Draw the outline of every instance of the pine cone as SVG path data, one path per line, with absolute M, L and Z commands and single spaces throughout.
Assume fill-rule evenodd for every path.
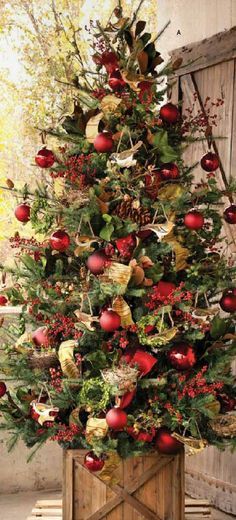
M 125 196 L 124 200 L 118 205 L 114 211 L 114 214 L 121 218 L 123 220 L 129 219 L 134 222 L 142 226 L 146 225 L 151 222 L 151 217 L 150 213 L 148 209 L 141 206 L 139 201 L 130 197 Z

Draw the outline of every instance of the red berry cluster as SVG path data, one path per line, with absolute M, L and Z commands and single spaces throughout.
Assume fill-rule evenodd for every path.
M 51 385 L 59 394 L 62 390 L 62 371 L 54 368 L 50 368 L 49 371 L 51 379 Z
M 75 321 L 70 317 L 64 315 L 60 313 L 56 313 L 53 317 L 47 318 L 44 322 L 48 328 L 48 336 L 50 340 L 59 341 L 63 341 L 67 339 L 73 339 L 78 340 L 81 336 L 81 331 L 77 331 L 75 327 Z
M 225 384 L 223 382 L 207 383 L 206 377 L 203 376 L 207 371 L 207 366 L 204 366 L 195 376 L 188 380 L 188 374 L 182 374 L 178 376 L 179 383 L 183 383 L 183 390 L 178 392 L 178 399 L 181 400 L 185 397 L 194 398 L 202 394 L 207 394 L 216 395 L 218 390 L 221 390 Z
M 161 295 L 159 291 L 158 285 L 153 287 L 148 296 L 148 301 L 144 305 L 150 310 L 158 310 L 164 305 L 169 305 L 174 306 L 174 305 L 183 301 L 191 301 L 193 297 L 192 292 L 183 290 L 184 285 L 182 282 L 175 290 L 168 295 Z
M 74 424 L 73 424 L 69 426 L 63 425 L 61 424 L 59 429 L 56 434 L 51 437 L 51 440 L 59 442 L 72 442 L 74 438 L 75 437 L 80 433 L 80 429 L 78 425 Z
M 45 244 L 43 243 L 38 242 L 34 237 L 28 238 L 30 239 L 25 238 L 21 238 L 19 234 L 17 232 L 13 238 L 12 236 L 9 240 L 11 248 L 16 248 L 20 249 L 20 251 L 17 256 L 21 254 L 27 254 L 31 256 L 36 260 L 34 261 L 39 261 L 41 256 L 41 251 L 44 246 L 45 248 Z
M 115 331 L 112 338 L 107 343 L 107 347 L 109 351 L 111 351 L 116 347 L 123 349 L 124 349 L 128 346 L 129 342 L 127 335 L 127 331 L 125 330 L 121 330 L 123 331 Z
M 98 88 L 93 91 L 92 96 L 96 98 L 97 99 L 101 100 L 107 95 L 107 91 L 103 88 Z
M 86 187 L 86 186 L 90 184 L 91 180 L 96 174 L 96 169 L 91 163 L 93 156 L 92 154 L 80 154 L 82 155 L 69 157 L 64 164 L 65 169 L 58 171 L 52 171 L 51 175 L 54 179 L 60 177 L 68 179 L 72 183 L 79 184 L 79 188 L 82 189 Z
M 191 107 L 186 108 L 185 113 L 182 117 L 183 120 L 182 129 L 181 128 L 183 134 L 191 131 L 192 130 L 197 129 L 204 132 L 208 127 L 217 126 L 217 114 L 211 114 L 212 109 L 220 107 L 224 104 L 224 100 L 219 98 L 215 102 L 211 101 L 211 97 L 206 97 L 203 107 L 203 109 L 198 109 L 196 114 L 196 107 L 195 107 L 198 97 L 197 92 L 194 95 L 194 101 Z
M 172 417 L 175 417 L 178 423 L 182 423 L 183 417 L 179 410 L 176 410 L 174 406 L 169 402 L 166 402 L 164 406 L 164 407 L 169 413 Z

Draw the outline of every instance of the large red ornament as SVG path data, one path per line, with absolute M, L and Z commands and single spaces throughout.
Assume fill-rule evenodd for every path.
M 98 275 L 103 273 L 106 266 L 109 261 L 108 257 L 105 255 L 103 251 L 96 251 L 90 255 L 87 260 L 87 267 L 92 274 L 97 275 Z
M 53 250 L 56 250 L 60 252 L 63 252 L 69 247 L 70 243 L 70 238 L 68 234 L 64 231 L 62 230 L 58 230 L 52 234 L 50 238 L 50 245 Z
M 135 235 L 134 234 L 130 234 L 125 237 L 117 239 L 115 242 L 117 248 L 122 258 L 128 260 L 130 259 L 135 248 L 137 244 L 137 240 Z
M 35 330 L 32 334 L 32 339 L 36 346 L 49 346 L 50 341 L 49 341 L 47 328 L 45 327 L 39 327 L 39 328 Z
M 192 210 L 185 215 L 184 219 L 184 223 L 187 228 L 193 230 L 198 230 L 202 228 L 204 224 L 204 218 L 202 214 L 198 211 L 196 210 Z
M 114 142 L 110 133 L 108 132 L 103 132 L 99 134 L 98 134 L 94 141 L 94 146 L 95 150 L 99 153 L 107 153 L 111 152 L 113 148 Z
M 84 465 L 89 471 L 93 472 L 97 472 L 102 470 L 104 465 L 104 460 L 101 458 L 97 457 L 93 451 L 89 451 L 85 456 L 84 461 Z
M 212 172 L 216 170 L 219 166 L 219 160 L 218 156 L 214 153 L 213 152 L 209 152 L 203 156 L 201 160 L 201 167 L 207 172 Z
M 35 155 L 35 160 L 36 164 L 42 168 L 49 168 L 53 165 L 55 161 L 55 157 L 52 151 L 47 149 L 48 148 L 44 148 L 40 150 L 39 150 L 36 156 Z
M 147 352 L 142 350 L 136 350 L 136 351 L 131 360 L 130 364 L 133 365 L 138 365 L 138 366 L 140 372 L 140 376 L 144 376 L 149 373 L 157 362 L 157 359 Z
M 4 306 L 8 303 L 8 299 L 3 295 L 0 295 L 0 306 Z
M 6 394 L 7 390 L 6 384 L 5 383 L 1 381 L 0 384 L 0 398 L 4 396 Z
M 106 417 L 106 421 L 109 427 L 110 428 L 116 431 L 120 431 L 124 429 L 126 427 L 127 423 L 127 415 L 122 409 L 114 407 L 107 412 Z
M 114 70 L 110 75 L 108 83 L 110 87 L 113 91 L 119 91 L 123 89 L 126 85 L 125 81 L 123 79 L 121 74 L 119 70 Z
M 99 320 L 100 325 L 103 330 L 107 332 L 112 332 L 116 330 L 120 327 L 121 323 L 121 319 L 119 315 L 114 311 L 112 309 L 108 309 L 103 311 Z
M 232 313 L 236 312 L 236 288 L 233 289 L 225 291 L 219 303 L 220 303 L 220 306 L 225 312 Z
M 179 170 L 178 166 L 174 163 L 164 163 L 159 170 L 161 175 L 164 180 L 168 180 L 177 179 L 179 176 Z
M 160 117 L 162 120 L 163 121 L 167 123 L 174 124 L 178 121 L 180 117 L 180 113 L 177 106 L 171 103 L 166 103 L 168 104 L 163 105 L 160 110 Z
M 15 208 L 15 210 L 14 214 L 18 221 L 25 223 L 29 221 L 30 219 L 30 207 L 28 204 L 24 203 L 20 204 Z
M 236 205 L 234 204 L 231 205 L 225 209 L 223 214 L 224 216 L 225 221 L 229 224 L 236 224 Z
M 172 366 L 178 370 L 188 370 L 192 368 L 196 363 L 197 357 L 196 358 L 196 353 L 194 349 L 191 345 L 184 343 L 179 343 L 172 347 L 169 351 L 167 355 L 168 359 Z
M 155 443 L 157 448 L 160 453 L 167 454 L 177 454 L 182 448 L 182 443 L 181 443 L 171 435 L 171 433 L 168 429 L 163 427 L 158 430 Z
M 156 291 L 163 297 L 168 297 L 176 288 L 175 284 L 171 282 L 161 281 L 163 280 L 159 281 L 157 285 L 155 285 L 155 291 Z

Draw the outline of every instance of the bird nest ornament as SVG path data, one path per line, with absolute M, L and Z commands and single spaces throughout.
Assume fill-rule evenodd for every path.
M 124 395 L 126 392 L 134 390 L 136 386 L 137 380 L 139 374 L 139 370 L 135 367 L 132 367 L 128 365 L 122 365 L 112 369 L 102 370 L 102 376 L 105 382 L 115 389 L 114 390 L 115 394 L 120 395 Z
M 233 438 L 236 434 L 236 414 L 234 413 L 235 414 L 220 415 L 213 419 L 210 423 L 212 430 L 220 437 L 229 438 Z
M 56 352 L 52 351 L 47 351 L 41 350 L 43 351 L 37 351 L 29 353 L 28 358 L 28 366 L 33 369 L 36 369 L 45 370 L 59 366 L 59 360 L 57 355 Z

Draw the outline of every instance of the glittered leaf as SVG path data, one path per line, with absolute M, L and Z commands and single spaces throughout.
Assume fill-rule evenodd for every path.
M 182 196 L 185 190 L 184 189 L 180 184 L 167 184 L 159 190 L 158 194 L 158 198 L 161 200 L 166 200 L 170 201 L 171 200 L 175 200 Z
M 99 124 L 102 118 L 103 118 L 103 114 L 104 113 L 100 112 L 98 114 L 90 118 L 87 124 L 86 129 L 86 137 L 89 143 L 93 144 L 93 143 L 99 132 Z

